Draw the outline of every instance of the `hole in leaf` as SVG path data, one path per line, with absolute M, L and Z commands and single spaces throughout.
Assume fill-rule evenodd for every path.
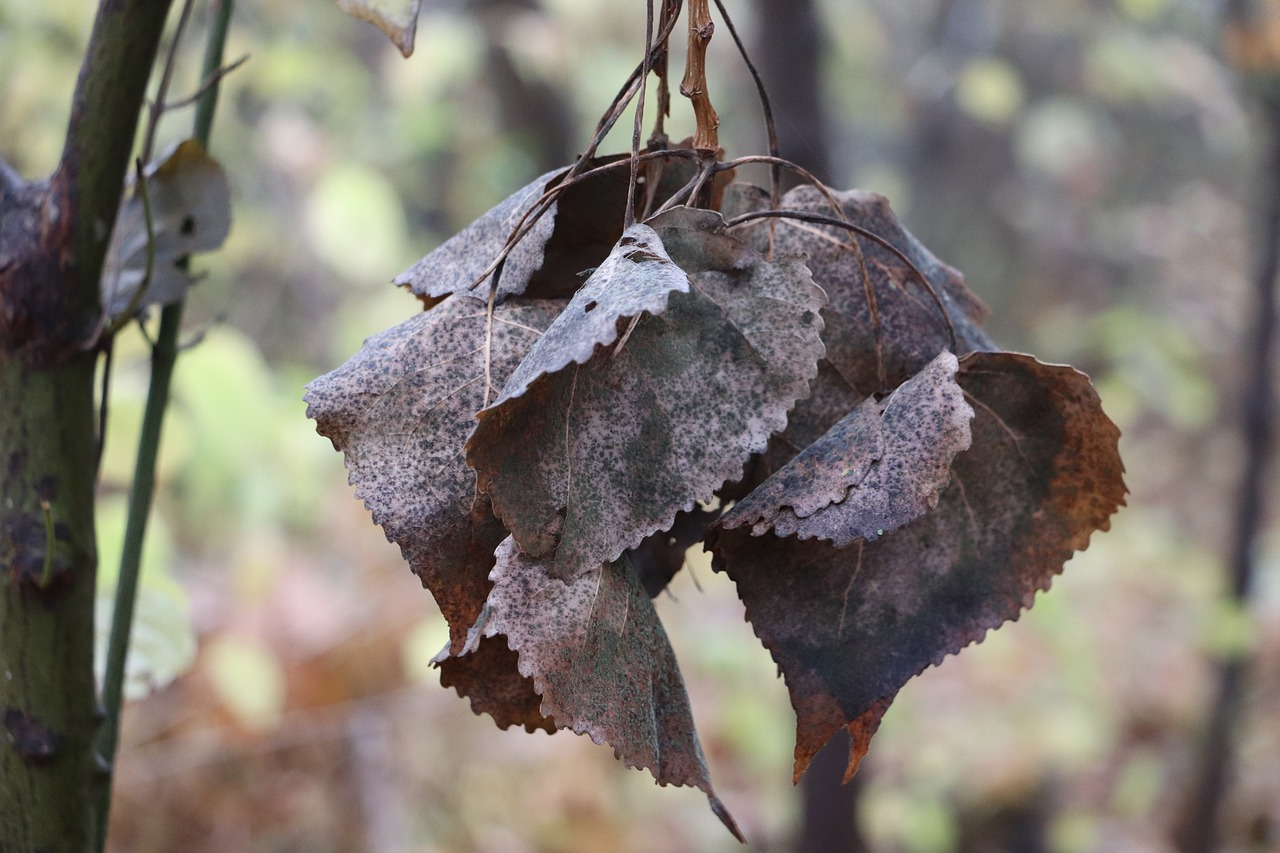
M 596 308 L 598 303 L 594 300 L 590 300 L 584 307 L 584 313 L 589 313 Z
M 181 235 L 188 236 L 194 234 L 196 227 L 196 222 L 194 217 L 190 215 L 183 218 L 180 228 Z

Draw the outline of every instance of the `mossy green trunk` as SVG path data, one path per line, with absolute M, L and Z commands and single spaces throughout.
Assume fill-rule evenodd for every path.
M 106 781 L 97 772 L 91 744 L 97 727 L 93 671 L 93 622 L 96 561 L 93 530 L 94 417 L 93 398 L 94 355 L 86 353 L 54 367 L 34 368 L 21 359 L 0 359 L 0 713 L 3 717 L 4 741 L 0 746 L 0 852 L 15 853 L 30 851 L 83 851 L 89 849 L 96 827 L 94 787 Z
M 0 460 L 0 780 L 0 853 L 85 853 L 98 847 L 99 790 L 110 781 L 93 748 L 99 716 L 93 674 L 95 557 L 93 502 L 96 444 L 94 378 L 100 324 L 99 283 L 103 259 L 119 205 L 145 89 L 171 0 L 101 0 L 78 82 L 61 163 L 49 181 L 23 183 L 8 169 L 0 170 Z

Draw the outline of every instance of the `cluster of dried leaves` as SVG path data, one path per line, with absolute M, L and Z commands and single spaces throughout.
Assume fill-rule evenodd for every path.
M 961 280 L 902 227 L 880 195 L 803 187 L 786 194 L 776 210 L 759 187 L 712 180 L 703 209 L 673 205 L 626 228 L 627 161 L 592 161 L 592 169 L 545 175 L 476 221 L 398 278 L 428 309 L 369 340 L 347 364 L 311 383 L 306 398 L 318 428 L 344 455 L 358 493 L 441 606 L 452 638 L 437 660 L 443 680 L 504 727 L 585 732 L 631 766 L 650 769 L 659 783 L 699 786 L 731 829 L 735 828 L 712 791 L 679 669 L 651 601 L 680 569 L 685 548 L 701 540 L 736 584 L 753 628 L 780 667 L 798 716 L 795 777 L 841 727 L 852 734 L 851 776 L 888 706 L 905 681 L 1020 613 L 1124 501 L 1117 435 L 1086 375 L 995 348 L 980 327 L 985 310 Z M 687 151 L 643 159 L 634 204 L 647 213 L 695 175 Z

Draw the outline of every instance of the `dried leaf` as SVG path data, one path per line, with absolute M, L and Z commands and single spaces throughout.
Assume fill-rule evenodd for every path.
M 713 510 L 696 507 L 691 510 L 678 512 L 670 529 L 657 532 L 644 539 L 638 546 L 626 552 L 626 556 L 649 596 L 653 599 L 664 590 L 683 566 L 688 549 L 702 540 L 710 526 L 720 515 L 719 509 Z
M 515 300 L 496 309 L 490 347 L 486 347 L 487 326 L 485 302 L 458 295 L 396 327 L 369 338 L 359 352 L 342 367 L 312 382 L 307 389 L 308 416 L 316 420 L 317 430 L 345 454 L 350 481 L 390 540 L 399 544 L 410 565 L 434 595 L 448 621 L 457 647 L 478 615 L 490 587 L 486 577 L 493 563 L 493 550 L 507 534 L 477 491 L 474 473 L 466 467 L 462 449 L 486 396 L 486 370 L 492 383 L 502 383 L 560 310 L 560 303 Z
M 888 704 L 908 679 L 1028 608 L 1073 552 L 1086 547 L 1092 531 L 1110 528 L 1109 516 L 1124 502 L 1123 468 L 1117 451 L 1118 431 L 1104 413 L 1087 377 L 1068 367 L 1045 365 L 1028 356 L 1006 353 L 973 353 L 962 360 L 957 378 L 975 412 L 972 447 L 954 458 L 951 481 L 933 512 L 884 538 L 839 549 L 823 541 L 752 535 L 747 528 L 712 530 L 716 564 L 735 580 L 752 626 L 781 668 L 797 713 L 796 778 L 835 731 L 847 726 L 853 739 L 848 775 L 853 774 Z
M 804 255 L 816 281 L 827 293 L 829 303 L 823 312 L 826 356 L 812 395 L 795 407 L 787 431 L 775 439 L 760 466 L 760 476 L 767 476 L 812 442 L 869 395 L 889 390 L 921 370 L 940 350 L 953 348 L 950 331 L 939 306 L 904 258 L 865 236 L 856 236 L 862 259 L 854 249 L 848 229 L 787 219 L 753 221 L 733 232 L 762 251 L 769 246 L 769 228 L 773 226 L 775 253 Z M 900 253 L 928 280 L 955 332 L 956 355 L 996 349 L 980 327 L 987 310 L 965 286 L 962 274 L 942 262 L 901 225 L 884 196 L 864 191 L 832 192 L 847 221 L 877 235 Z M 735 183 L 726 193 L 724 205 L 726 218 L 769 208 L 768 193 L 757 187 Z M 793 189 L 780 200 L 782 209 L 839 218 L 822 192 L 808 186 Z M 879 339 L 867 294 L 868 281 L 875 300 L 880 326 Z M 881 358 L 886 381 L 880 381 Z
M 503 389 L 501 401 L 522 395 L 535 379 L 544 374 L 557 372 L 571 364 L 586 364 L 599 346 L 614 344 L 622 332 L 618 321 L 648 313 L 659 314 L 665 311 L 670 292 L 689 292 L 688 276 L 669 258 L 656 232 L 647 225 L 637 224 L 628 229 L 608 256 L 594 272 L 512 375 Z
M 418 17 L 421 0 L 337 0 L 339 7 L 352 16 L 372 24 L 388 36 L 406 58 L 413 52 Z
M 954 355 L 945 351 L 917 375 L 903 384 L 883 401 L 869 398 L 727 513 L 720 523 L 726 530 L 750 524 L 752 535 L 759 536 L 771 530 L 781 537 L 820 538 L 842 548 L 859 539 L 870 541 L 918 519 L 936 506 L 941 489 L 946 485 L 954 456 L 970 446 L 969 420 L 974 416 L 954 378 L 959 363 Z
M 495 404 L 483 411 L 468 447 L 468 460 L 478 473 L 481 487 L 524 552 L 536 558 L 553 557 L 549 570 L 555 578 L 568 579 L 614 559 L 652 533 L 670 528 L 677 511 L 692 508 L 695 500 L 708 500 L 722 483 L 741 474 L 743 463 L 786 423 L 786 411 L 805 393 L 822 352 L 820 340 L 822 294 L 799 261 L 772 263 L 724 232 L 718 214 L 680 208 L 650 222 L 672 258 L 689 276 L 689 293 L 671 293 L 664 315 L 643 314 L 624 347 L 598 351 L 588 363 L 549 373 L 534 350 L 518 374 L 537 377 L 530 383 L 510 381 Z
M 151 208 L 154 252 L 152 270 L 145 294 L 134 300 L 147 272 L 148 236 L 143 200 L 137 189 L 122 205 L 104 264 L 102 279 L 103 305 L 109 317 L 116 318 L 133 308 L 174 303 L 183 298 L 193 279 L 178 264 L 196 253 L 220 248 L 230 230 L 230 190 L 224 169 L 196 140 L 186 140 L 143 169 Z
M 517 652 L 519 673 L 533 680 L 535 690 L 542 698 L 541 713 L 558 725 L 613 747 L 616 757 L 632 768 L 649 769 L 659 784 L 697 787 L 707 794 L 713 807 L 735 834 L 741 836 L 714 794 L 694 726 L 685 687 L 672 649 L 651 602 L 626 560 L 601 565 L 565 583 L 550 576 L 550 562 L 523 556 L 511 538 L 498 547 L 491 579 L 494 585 L 483 617 L 470 638 L 469 650 L 483 637 L 506 636 L 509 647 Z
M 569 298 L 585 280 L 583 274 L 600 265 L 622 235 L 628 175 L 624 167 L 586 178 L 562 191 L 505 259 L 499 280 L 498 301 L 517 295 L 539 298 Z M 394 283 L 410 288 L 414 294 L 429 302 L 454 293 L 469 293 L 487 299 L 489 282 L 471 289 L 499 255 L 526 213 L 535 207 L 546 191 L 559 184 L 569 170 L 561 169 L 547 173 L 507 198 L 396 278 Z M 616 157 L 590 161 L 589 168 L 620 160 Z
M 473 712 L 478 715 L 489 714 L 503 731 L 513 725 L 523 726 L 530 733 L 541 730 L 553 733 L 557 730 L 556 722 L 540 713 L 542 698 L 536 690 L 533 679 L 519 673 L 517 653 L 508 647 L 504 636 L 478 637 L 478 642 L 464 654 L 460 648 L 457 656 L 450 653 L 450 648 L 446 647 L 434 662 L 441 672 L 441 685 L 455 688 L 459 695 L 469 699 Z

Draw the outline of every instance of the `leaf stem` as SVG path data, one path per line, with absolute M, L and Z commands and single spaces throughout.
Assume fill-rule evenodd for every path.
M 99 741 L 100 754 L 109 763 L 114 761 L 118 740 L 126 660 L 137 594 L 143 542 L 155 488 L 156 464 L 174 365 L 179 351 L 178 340 L 184 306 L 181 300 L 162 309 L 158 334 L 152 353 L 151 379 L 139 441 L 139 448 L 130 493 L 125 537 L 115 599 L 103 687 L 103 701 L 106 717 Z M 233 0 L 217 0 L 207 39 L 202 78 L 207 80 L 221 68 L 228 27 L 234 6 Z M 194 132 L 197 140 L 207 149 L 219 90 L 219 76 L 204 92 L 197 106 Z M 103 787 L 98 850 L 105 849 L 111 790 L 109 783 Z M 177 44 L 177 39 L 170 55 L 170 68 Z M 155 102 L 163 109 L 163 96 Z
M 688 48 L 685 74 L 680 85 L 680 93 L 690 100 L 695 114 L 696 125 L 693 148 L 706 156 L 714 156 L 719 149 L 718 136 L 719 118 L 712 104 L 707 90 L 706 67 L 706 51 L 715 29 L 710 13 L 708 0 L 690 0 L 688 12 Z

